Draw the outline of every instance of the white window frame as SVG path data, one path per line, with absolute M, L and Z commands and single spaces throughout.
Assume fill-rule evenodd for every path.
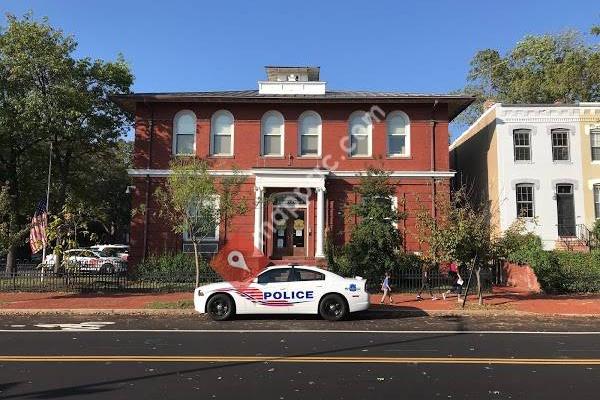
M 513 150 L 513 159 L 515 163 L 527 163 L 532 162 L 533 157 L 532 150 L 532 130 L 527 128 L 516 128 L 512 130 Z M 515 135 L 518 131 L 519 133 L 523 132 L 527 132 L 528 136 L 529 143 L 527 146 L 523 145 L 517 145 L 515 141 Z M 517 148 L 529 148 L 529 159 L 525 160 L 517 159 Z
M 352 158 L 372 157 L 372 137 L 373 125 L 370 113 L 360 110 L 354 112 L 349 116 L 348 121 L 348 135 L 349 141 L 348 156 Z M 359 136 L 367 136 L 368 151 L 367 154 L 353 154 L 353 125 L 352 121 L 358 116 L 367 120 L 368 120 L 367 133 L 368 134 Z
M 397 110 L 388 114 L 386 118 L 386 130 L 387 152 L 387 156 L 391 158 L 397 158 L 410 157 L 411 153 L 410 144 L 410 120 L 408 116 L 404 111 Z M 405 153 L 392 153 L 391 151 L 390 140 L 392 136 L 405 136 Z M 399 116 L 403 118 L 405 122 L 405 127 L 404 134 L 395 134 L 390 132 L 390 122 L 395 116 Z
M 218 220 L 215 225 L 215 233 L 213 237 L 207 237 L 201 240 L 202 243 L 207 242 L 217 242 L 219 241 L 220 227 L 220 220 Z M 214 207 L 218 209 L 219 205 L 220 197 L 216 194 L 212 200 L 213 204 L 214 202 Z M 189 243 L 191 243 L 191 238 L 190 240 L 187 236 L 187 232 L 183 232 L 183 241 Z
M 535 199 L 535 184 L 533 183 L 522 182 L 515 185 L 515 209 L 517 218 L 522 218 L 531 219 L 535 218 L 536 214 Z M 519 201 L 518 195 L 519 187 L 530 187 L 532 195 L 531 204 L 532 212 L 532 216 L 528 216 L 522 217 L 524 216 L 519 215 L 519 203 L 528 203 L 528 201 Z
M 600 206 L 597 206 L 597 204 L 600 204 L 600 184 L 594 184 L 592 187 L 592 191 L 595 216 L 596 219 L 600 219 L 600 214 L 599 209 L 600 211 Z
M 322 151 L 322 120 L 321 116 L 317 112 L 310 110 L 304 112 L 299 116 L 298 121 L 298 155 L 301 157 L 308 157 L 306 158 L 315 157 L 321 157 Z M 309 136 L 315 136 L 313 135 L 306 135 L 303 131 L 303 121 L 307 116 L 312 116 L 317 118 L 319 122 L 318 132 L 317 136 L 318 141 L 317 154 L 305 154 L 302 145 L 302 139 L 304 135 Z
M 218 110 L 212 115 L 211 120 L 211 129 L 210 148 L 210 152 L 211 156 L 232 156 L 234 153 L 234 141 L 235 119 L 232 113 L 227 110 Z M 225 134 L 214 131 L 216 126 L 215 121 L 220 115 L 224 115 L 228 116 L 231 120 L 231 129 L 230 134 Z M 230 151 L 226 153 L 215 153 L 214 145 L 215 145 L 215 136 L 231 136 L 230 145 Z
M 196 154 L 196 147 L 197 125 L 197 117 L 195 113 L 191 110 L 185 109 L 180 111 L 176 113 L 173 119 L 172 130 L 172 154 L 179 156 L 190 156 Z M 177 139 L 179 135 L 190 135 L 188 134 L 182 134 L 178 133 L 178 119 L 186 114 L 193 115 L 195 129 L 193 135 L 193 153 L 177 153 Z
M 282 157 L 285 153 L 284 145 L 285 141 L 284 142 L 285 134 L 285 119 L 282 114 L 278 111 L 274 110 L 270 110 L 265 113 L 261 119 L 261 157 Z M 280 142 L 281 140 L 280 149 L 280 154 L 265 154 L 265 136 L 277 136 L 275 135 L 266 135 L 264 128 L 264 121 L 271 115 L 275 115 L 281 119 L 282 125 L 281 123 Z
M 552 156 L 552 161 L 558 163 L 563 162 L 569 162 L 571 159 L 571 152 L 570 139 L 571 131 L 567 128 L 552 128 L 550 131 L 550 136 Z M 555 159 L 554 154 L 554 150 L 555 148 L 553 139 L 555 133 L 558 134 L 558 133 L 565 134 L 567 142 L 566 147 L 567 151 L 567 159 L 563 160 L 564 159 Z M 558 148 L 564 148 L 565 146 L 555 146 Z
M 590 153 L 591 161 L 595 163 L 600 163 L 600 158 L 596 159 L 594 159 L 594 149 L 596 148 L 600 150 L 600 146 L 595 146 L 593 145 L 593 141 L 594 135 L 598 135 L 600 138 L 600 127 L 594 127 L 596 128 L 592 128 L 589 130 L 590 140 Z

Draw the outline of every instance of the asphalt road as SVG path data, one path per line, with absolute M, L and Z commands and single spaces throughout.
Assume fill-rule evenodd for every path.
M 546 318 L 498 316 L 466 317 L 430 317 L 371 312 L 342 323 L 331 323 L 314 318 L 254 317 L 218 323 L 201 318 L 126 316 L 2 316 L 0 323 L 0 399 L 186 399 L 237 398 L 260 399 L 372 399 L 385 398 L 434 399 L 563 399 L 575 396 L 579 399 L 598 399 L 600 387 L 600 318 Z

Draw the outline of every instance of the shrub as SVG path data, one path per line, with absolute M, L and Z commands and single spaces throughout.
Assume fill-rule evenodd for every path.
M 137 265 L 133 276 L 138 279 L 162 279 L 191 276 L 192 278 L 195 274 L 195 264 L 193 255 L 184 253 L 167 253 L 158 255 L 151 255 Z M 212 271 L 207 262 L 201 258 L 201 274 Z
M 544 291 L 551 293 L 577 293 L 600 292 L 600 251 L 594 251 L 589 253 L 558 251 L 540 251 L 531 258 L 530 263 Z

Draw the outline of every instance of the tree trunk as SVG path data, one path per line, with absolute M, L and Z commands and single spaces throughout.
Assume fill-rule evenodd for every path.
M 479 305 L 483 305 L 483 299 L 482 295 L 481 282 L 480 273 L 481 269 L 480 266 L 477 266 L 475 271 L 476 273 L 477 284 L 478 302 Z
M 194 253 L 195 262 L 196 274 L 195 287 L 198 288 L 199 286 L 199 276 L 200 272 L 199 261 L 199 257 L 197 243 L 196 241 L 193 241 Z
M 15 245 L 14 244 L 9 247 L 9 250 L 6 259 L 6 272 L 9 276 L 10 275 L 14 274 L 16 271 L 16 253 L 17 249 Z

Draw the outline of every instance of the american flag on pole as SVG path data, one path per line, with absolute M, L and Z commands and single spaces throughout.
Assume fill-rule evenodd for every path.
M 29 241 L 32 254 L 37 252 L 41 250 L 45 247 L 46 243 L 47 211 L 46 201 L 45 199 L 39 202 L 32 218 L 31 223 L 30 237 Z

